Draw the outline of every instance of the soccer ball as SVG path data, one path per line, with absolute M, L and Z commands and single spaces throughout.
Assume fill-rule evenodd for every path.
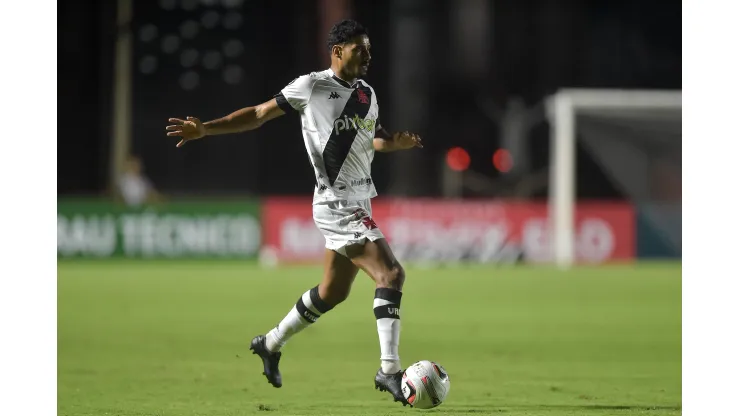
M 422 360 L 413 364 L 406 369 L 402 378 L 402 393 L 409 404 L 415 408 L 424 409 L 430 409 L 439 406 L 445 399 L 449 392 L 450 386 L 450 380 L 448 375 L 442 366 L 435 362 L 426 360 Z

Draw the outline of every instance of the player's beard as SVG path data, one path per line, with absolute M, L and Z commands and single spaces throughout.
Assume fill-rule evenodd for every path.
M 366 76 L 369 69 L 369 62 L 365 67 L 361 62 L 358 67 L 358 75 L 360 76 Z

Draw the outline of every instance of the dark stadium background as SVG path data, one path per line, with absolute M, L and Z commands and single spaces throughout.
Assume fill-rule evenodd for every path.
M 208 138 L 177 148 L 165 130 L 170 117 L 196 116 L 205 121 L 269 99 L 297 76 L 329 67 L 325 38 L 332 23 L 343 17 L 354 17 L 369 28 L 373 58 L 367 80 L 377 91 L 381 123 L 390 130 L 411 130 L 423 135 L 424 149 L 376 155 L 371 171 L 380 197 L 372 200 L 372 216 L 406 271 L 400 352 L 404 367 L 424 358 L 442 363 L 451 376 L 451 393 L 434 415 L 623 415 L 680 416 L 682 411 L 682 31 L 682 5 L 676 1 L 616 0 L 136 0 L 98 1 L 58 1 L 58 147 L 56 323 L 56 396 L 59 415 L 403 415 L 410 411 L 370 387 L 378 365 L 378 337 L 372 306 L 375 283 L 360 272 L 348 300 L 286 345 L 281 365 L 285 386 L 277 390 L 266 384 L 261 363 L 248 350 L 250 339 L 272 327 L 321 276 L 326 241 L 313 222 L 311 200 L 315 182 L 296 115 L 286 115 L 253 132 Z M 566 179 L 550 190 L 550 180 L 573 168 L 565 152 L 551 150 L 551 130 L 568 118 L 548 115 L 549 98 L 575 96 L 563 88 L 600 89 L 599 97 L 622 98 L 638 89 L 637 110 L 592 108 L 574 115 L 574 134 L 558 133 L 556 150 L 575 137 L 575 202 L 568 196 Z M 146 176 L 160 192 L 141 202 L 146 182 L 126 157 L 139 156 Z M 446 156 L 468 153 L 469 170 L 455 172 Z M 32 306 L 11 304 L 12 317 L 24 317 Z M 514 162 L 507 172 L 502 149 L 511 150 Z M 25 281 L 22 269 L 10 282 Z M 551 153 L 566 156 L 551 165 Z M 670 98 L 655 108 L 655 97 Z M 463 168 L 464 156 L 451 163 Z M 551 195 L 567 196 L 552 204 Z
M 424 135 L 425 151 L 402 155 L 378 155 L 372 170 L 380 195 L 441 196 L 441 161 L 449 148 L 460 145 L 472 155 L 471 169 L 494 180 L 500 176 L 491 163 L 491 154 L 501 146 L 498 128 L 477 103 L 484 99 L 502 106 L 515 95 L 533 107 L 561 87 L 681 89 L 681 3 L 673 1 L 495 1 L 489 8 L 489 39 L 482 67 L 471 69 L 461 60 L 453 40 L 450 13 L 462 3 L 454 0 L 294 1 L 214 1 L 135 0 L 131 26 L 116 27 L 116 2 L 58 1 L 59 19 L 59 114 L 58 195 L 108 195 L 110 184 L 114 52 L 116 36 L 130 29 L 133 35 L 133 101 L 131 151 L 142 158 L 146 173 L 163 193 L 173 195 L 311 195 L 314 183 L 303 145 L 297 116 L 288 116 L 251 133 L 214 138 L 176 149 L 174 140 L 164 135 L 168 117 L 197 116 L 205 120 L 266 100 L 296 76 L 328 67 L 320 11 L 334 8 L 337 16 L 350 15 L 369 27 L 374 57 L 368 79 L 380 98 L 382 123 L 393 129 L 413 129 Z M 186 92 L 178 83 L 183 72 L 179 52 L 191 47 L 203 54 L 230 39 L 238 39 L 243 45 L 243 52 L 232 59 L 221 54 L 220 68 L 211 71 L 198 65 L 199 86 Z M 578 153 L 578 198 L 620 199 L 625 197 L 582 148 Z M 181 38 L 178 50 L 172 54 L 163 53 L 161 41 L 166 33 L 178 35 L 181 23 L 191 18 L 197 22 L 208 7 L 220 12 L 222 19 L 230 9 L 241 17 L 228 29 L 222 24 L 212 30 L 201 27 L 194 39 Z M 528 155 L 532 171 L 545 168 L 549 159 L 549 128 L 541 119 L 529 132 L 531 146 Z M 424 35 L 405 50 L 394 49 L 405 35 L 393 28 L 404 18 L 419 24 Z M 237 66 L 242 78 L 238 84 L 226 84 L 222 72 L 228 64 Z M 158 64 L 154 73 L 141 73 L 142 58 L 155 55 Z M 141 29 L 149 24 L 158 28 L 155 41 L 142 41 Z M 394 85 L 413 83 L 413 97 L 394 91 Z M 546 185 L 532 196 L 547 196 Z M 494 192 L 466 196 L 496 197 Z M 409 114 L 411 105 L 420 112 Z

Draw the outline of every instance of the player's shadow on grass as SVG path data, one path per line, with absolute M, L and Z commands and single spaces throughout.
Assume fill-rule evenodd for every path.
M 603 405 L 592 404 L 588 405 L 535 405 L 507 406 L 471 408 L 467 406 L 453 409 L 461 414 L 480 414 L 507 413 L 512 411 L 531 410 L 538 410 L 545 411 L 549 410 L 558 411 L 574 411 L 597 410 L 633 410 L 642 411 L 681 410 L 681 406 L 657 406 L 635 405 Z M 429 409 L 423 413 L 449 412 L 449 408 Z
M 552 408 L 560 410 L 638 410 L 642 411 L 661 410 L 681 410 L 681 406 L 656 406 L 634 405 L 601 405 L 593 404 L 591 405 L 551 405 L 529 406 L 521 406 L 517 408 L 534 408 L 543 409 Z

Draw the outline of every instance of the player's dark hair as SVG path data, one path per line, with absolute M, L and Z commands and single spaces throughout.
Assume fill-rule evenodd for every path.
M 327 41 L 327 46 L 329 50 L 335 45 L 346 43 L 356 36 L 363 35 L 368 35 L 367 29 L 357 21 L 349 19 L 345 19 L 337 23 L 331 28 Z

